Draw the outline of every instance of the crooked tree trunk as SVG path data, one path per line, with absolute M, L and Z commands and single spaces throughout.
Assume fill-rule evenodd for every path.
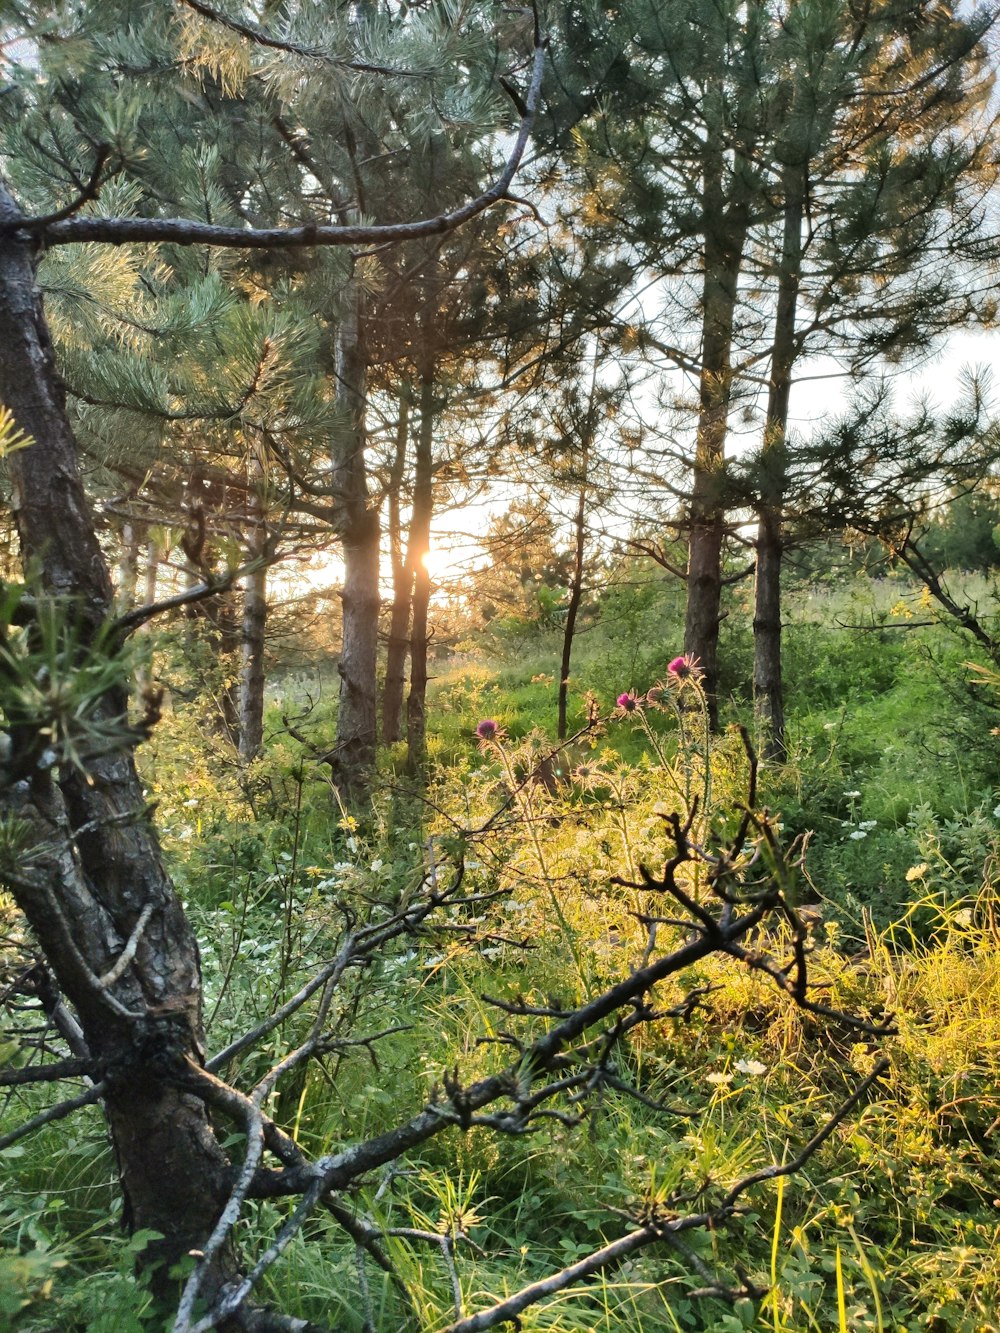
M 781 571 L 784 549 L 783 510 L 787 468 L 787 425 L 792 376 L 796 354 L 796 322 L 801 263 L 801 236 L 805 196 L 803 167 L 784 171 L 785 200 L 781 262 L 778 287 L 766 424 L 761 458 L 755 579 L 753 692 L 755 712 L 762 738 L 762 754 L 779 763 L 786 759 L 781 652 Z
M 409 429 L 410 386 L 405 384 L 400 388 L 394 458 L 390 472 L 388 492 L 388 532 L 392 574 L 393 598 L 388 636 L 382 710 L 382 740 L 388 745 L 400 740 L 405 682 L 405 668 L 409 642 L 410 613 L 412 593 L 412 569 L 408 553 L 403 548 L 400 495 L 404 477 Z
M 702 363 L 699 388 L 699 408 L 690 509 L 684 651 L 701 660 L 711 728 L 718 724 L 718 645 L 721 620 L 722 549 L 725 532 L 725 451 L 732 382 L 731 354 L 738 295 L 738 285 L 746 237 L 746 213 L 738 206 L 725 207 L 723 176 L 725 168 L 721 145 L 707 145 L 702 202 L 706 228 L 703 296 Z
M 373 776 L 376 744 L 378 627 L 380 604 L 379 575 L 379 516 L 369 501 L 366 458 L 367 361 L 363 338 L 361 289 L 355 282 L 338 334 L 336 362 L 337 392 L 341 415 L 332 462 L 332 484 L 335 512 L 334 527 L 341 540 L 345 573 L 342 591 L 343 635 L 338 667 L 341 681 L 336 736 L 331 762 L 332 777 L 344 801 L 355 802 L 367 789 Z
M 66 763 L 57 785 L 50 772 L 33 772 L 29 783 L 4 793 L 5 803 L 17 802 L 40 838 L 30 870 L 12 875 L 11 889 L 68 1001 L 75 1008 L 89 1052 L 107 1072 L 106 1112 L 118 1160 L 129 1226 L 162 1232 L 146 1255 L 167 1267 L 204 1242 L 226 1196 L 229 1164 L 214 1136 L 203 1105 L 180 1090 L 177 1074 L 184 1059 L 202 1060 L 201 980 L 197 944 L 161 860 L 157 838 L 144 813 L 145 802 L 130 751 L 94 760 L 86 776 Z M 0 396 L 34 445 L 10 457 L 12 503 L 24 563 L 38 569 L 44 591 L 71 599 L 86 631 L 92 632 L 113 610 L 112 586 L 81 485 L 75 447 L 35 280 L 34 258 L 28 241 L 11 233 L 0 239 L 0 325 L 5 331 L 4 355 L 0 360 Z M 124 686 L 110 690 L 102 708 L 107 717 L 120 716 L 127 705 Z M 135 954 L 116 980 L 100 982 L 135 935 Z M 16 204 L 0 182 L 0 222 L 18 218 Z
M 414 773 L 421 771 L 426 758 L 426 691 L 428 675 L 428 632 L 431 579 L 426 557 L 430 547 L 430 532 L 433 509 L 433 469 L 434 381 L 435 369 L 433 363 L 422 371 L 420 398 L 420 421 L 416 444 L 413 500 L 408 542 L 407 559 L 412 570 L 413 584 L 410 648 L 410 685 L 407 701 L 407 761 L 409 770 Z

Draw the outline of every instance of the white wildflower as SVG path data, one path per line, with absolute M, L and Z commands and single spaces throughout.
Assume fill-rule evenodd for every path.
M 716 1085 L 725 1085 L 731 1083 L 733 1078 L 733 1074 L 717 1071 L 706 1075 L 706 1081 Z
M 855 830 L 848 835 L 850 839 L 856 841 L 861 840 L 867 837 L 867 830 L 860 828 Z
M 767 1066 L 759 1061 L 751 1059 L 740 1059 L 735 1062 L 734 1067 L 739 1072 L 756 1077 L 764 1075 L 767 1071 Z
M 844 797 L 851 799 L 859 799 L 862 793 L 858 790 L 850 790 L 843 793 Z

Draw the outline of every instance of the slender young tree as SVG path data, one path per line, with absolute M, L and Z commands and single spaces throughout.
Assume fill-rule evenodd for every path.
M 331 763 L 335 784 L 346 799 L 354 798 L 368 786 L 374 762 L 377 734 L 377 691 L 376 674 L 380 596 L 380 528 L 378 510 L 371 502 L 366 461 L 367 357 L 364 341 L 363 293 L 356 283 L 337 334 L 335 373 L 341 421 L 334 448 L 331 484 L 334 513 L 333 526 L 341 540 L 344 566 L 342 595 L 343 641 L 337 665 L 341 680 L 336 740 Z
M 408 550 L 404 541 L 402 515 L 402 490 L 408 454 L 411 388 L 405 378 L 397 388 L 397 414 L 393 453 L 386 484 L 388 513 L 387 530 L 392 580 L 392 598 L 387 636 L 385 678 L 382 700 L 382 742 L 390 746 L 400 739 L 408 652 L 412 581 L 412 569 Z

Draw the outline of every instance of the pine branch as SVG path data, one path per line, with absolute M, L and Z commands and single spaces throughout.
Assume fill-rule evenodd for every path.
M 414 222 L 347 226 L 306 224 L 294 227 L 250 228 L 223 226 L 182 218 L 109 217 L 70 217 L 54 223 L 45 218 L 27 218 L 9 211 L 0 224 L 0 237 L 28 233 L 47 249 L 66 244 L 101 242 L 116 245 L 132 243 L 169 243 L 243 249 L 289 249 L 322 246 L 345 246 L 405 242 L 449 232 L 503 200 L 521 164 L 535 119 L 548 43 L 541 40 L 535 46 L 529 89 L 516 139 L 503 171 L 490 188 L 456 209 Z
M 82 184 L 76 198 L 61 208 L 36 220 L 36 225 L 43 227 L 65 220 L 80 210 L 86 203 L 97 199 L 100 190 L 102 170 L 110 155 L 110 147 L 104 143 L 97 146 L 94 166 L 89 180 Z
M 176 0 L 180 4 L 184 5 L 208 20 L 259 46 L 280 51 L 354 72 L 368 73 L 394 77 L 417 78 L 430 78 L 431 71 L 409 70 L 367 62 L 336 57 L 320 48 L 308 46 L 272 36 L 257 24 L 240 22 L 229 17 L 199 0 Z

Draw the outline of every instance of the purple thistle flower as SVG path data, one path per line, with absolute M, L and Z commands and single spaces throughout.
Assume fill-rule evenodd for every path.
M 639 707 L 639 702 L 632 690 L 619 695 L 616 701 L 618 708 L 627 713 L 634 711 Z
M 493 719 L 483 719 L 478 724 L 475 731 L 476 736 L 483 741 L 488 741 L 495 740 L 498 736 L 501 729 L 498 722 Z
M 702 679 L 704 674 L 698 658 L 689 654 L 685 654 L 674 658 L 668 665 L 668 682 L 676 688 L 684 686 L 688 682 L 697 685 Z

